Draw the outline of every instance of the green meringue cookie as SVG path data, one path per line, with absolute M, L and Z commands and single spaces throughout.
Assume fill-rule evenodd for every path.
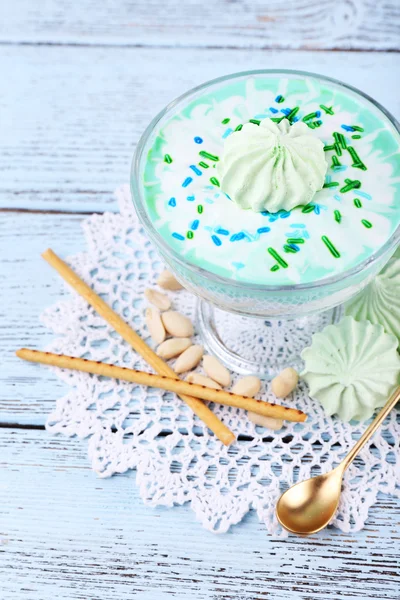
M 386 332 L 395 336 L 400 343 L 400 258 L 392 258 L 380 273 L 360 294 L 345 304 L 345 314 L 353 316 L 356 321 L 367 320 L 374 324 L 379 324 L 383 326 Z
M 245 124 L 242 129 L 231 134 L 225 141 L 222 159 L 218 169 L 222 190 L 243 209 L 251 209 L 256 212 L 268 211 L 273 213 L 283 209 L 288 211 L 297 206 L 308 204 L 317 191 L 321 190 L 324 184 L 327 167 L 323 142 L 311 132 L 305 123 L 299 122 L 292 125 L 285 118 L 278 124 L 267 118 L 260 122 L 259 126 L 251 123 Z
M 330 325 L 312 337 L 312 346 L 303 350 L 302 357 L 305 362 L 305 369 L 302 375 L 309 387 L 310 396 L 321 403 L 328 415 L 337 414 L 345 421 L 369 419 L 376 408 L 384 405 L 394 387 L 399 382 L 400 368 L 400 357 L 397 352 L 397 341 L 395 337 L 386 333 L 381 325 L 372 324 L 367 321 L 358 322 L 348 315 L 337 325 Z

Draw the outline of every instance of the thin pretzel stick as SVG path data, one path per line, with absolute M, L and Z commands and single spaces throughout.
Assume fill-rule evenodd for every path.
M 78 294 L 84 298 L 102 318 L 106 320 L 137 353 L 141 355 L 152 368 L 160 374 L 174 379 L 178 379 L 175 373 L 140 337 L 124 320 L 120 317 L 87 285 L 79 277 L 71 268 L 49 248 L 41 255 Z M 197 399 L 186 395 L 180 395 L 181 398 L 220 440 L 225 445 L 231 444 L 235 439 L 234 435 L 204 403 Z
M 85 359 L 22 348 L 16 352 L 18 357 L 31 362 L 44 364 L 122 380 L 150 387 L 155 387 L 181 394 L 189 394 L 197 398 L 251 411 L 264 416 L 279 419 L 285 419 L 289 421 L 302 422 L 306 420 L 307 416 L 299 410 L 281 406 L 220 390 L 162 376 L 117 366 L 105 363 L 92 361 Z

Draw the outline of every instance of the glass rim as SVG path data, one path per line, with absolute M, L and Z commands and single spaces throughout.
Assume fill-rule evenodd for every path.
M 130 181 L 131 197 L 138 216 L 143 226 L 156 246 L 161 248 L 162 253 L 170 257 L 185 269 L 207 278 L 215 283 L 256 292 L 273 292 L 308 291 L 348 280 L 376 262 L 392 248 L 394 249 L 400 241 L 400 224 L 385 243 L 375 252 L 358 264 L 343 272 L 325 277 L 309 283 L 289 284 L 262 284 L 239 281 L 216 274 L 185 259 L 171 246 L 165 240 L 154 226 L 148 214 L 144 197 L 139 180 L 140 167 L 142 156 L 148 140 L 159 122 L 180 103 L 203 90 L 226 81 L 254 75 L 269 75 L 273 74 L 292 75 L 298 75 L 330 82 L 349 90 L 364 98 L 384 114 L 400 136 L 400 125 L 396 118 L 384 107 L 370 96 L 354 87 L 333 78 L 305 71 L 286 69 L 259 69 L 238 72 L 222 76 L 205 82 L 192 88 L 169 103 L 152 119 L 140 138 L 133 156 L 131 166 Z

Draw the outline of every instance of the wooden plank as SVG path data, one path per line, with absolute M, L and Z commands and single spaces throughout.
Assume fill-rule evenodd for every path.
M 57 398 L 67 393 L 68 388 L 46 369 L 36 370 L 31 365 L 23 364 L 15 357 L 14 350 L 24 345 L 42 349 L 53 337 L 38 320 L 43 309 L 61 299 L 68 291 L 58 276 L 39 255 L 50 245 L 64 257 L 86 249 L 80 225 L 83 217 L 75 215 L 0 213 L 0 394 L 0 422 L 43 425 L 47 414 L 51 412 Z
M 213 2 L 145 0 L 138 1 L 120 0 L 117 5 L 111 0 L 100 2 L 88 0 L 74 4 L 57 0 L 48 0 L 45 4 L 28 0 L 17 0 L 11 4 L 3 2 L 0 6 L 0 40 L 4 42 L 64 43 L 87 44 L 201 47 L 277 48 L 360 49 L 399 49 L 400 29 L 400 15 L 396 1 L 376 2 L 369 0 L 350 0 L 328 3 L 315 0 L 304 0 L 300 3 L 293 0 L 271 0 L 267 3 L 262 0 L 245 1 L 217 0 Z
M 284 52 L 253 50 L 232 50 L 198 49 L 192 50 L 170 49 L 102 48 L 3 46 L 0 52 L 0 73 L 7 73 L 7 83 L 2 92 L 0 150 L 0 207 L 14 208 L 73 211 L 92 211 L 117 210 L 111 194 L 117 185 L 128 180 L 131 159 L 135 145 L 148 122 L 170 100 L 200 82 L 231 72 L 253 68 L 288 68 L 309 70 L 343 79 L 373 96 L 396 115 L 400 116 L 400 98 L 397 92 L 397 56 L 393 54 L 372 53 Z M 96 7 L 101 10 L 102 2 Z
M 2 474 L 0 490 L 0 586 L 5 600 L 20 597 L 45 600 L 70 600 L 88 598 L 99 600 L 106 598 L 153 600 L 181 599 L 208 600 L 251 600 L 265 598 L 276 600 L 338 600 L 343 598 L 393 600 L 398 599 L 398 552 L 400 504 L 393 499 L 381 499 L 372 510 L 369 522 L 364 530 L 351 536 L 332 529 L 306 539 L 292 537 L 284 540 L 268 535 L 253 513 L 226 535 L 216 536 L 203 530 L 188 506 L 170 509 L 145 507 L 138 495 L 132 472 L 105 480 L 98 479 L 89 468 L 84 443 L 76 440 L 49 436 L 45 431 L 0 430 L 0 465 Z

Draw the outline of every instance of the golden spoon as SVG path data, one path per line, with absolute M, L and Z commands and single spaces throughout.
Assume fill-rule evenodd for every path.
M 400 387 L 398 387 L 391 396 L 385 405 L 343 461 L 334 469 L 326 474 L 322 475 L 297 483 L 281 495 L 276 507 L 276 515 L 281 525 L 290 532 L 300 535 L 308 535 L 319 531 L 329 524 L 336 511 L 339 503 L 343 474 L 364 445 L 374 433 L 400 398 Z

